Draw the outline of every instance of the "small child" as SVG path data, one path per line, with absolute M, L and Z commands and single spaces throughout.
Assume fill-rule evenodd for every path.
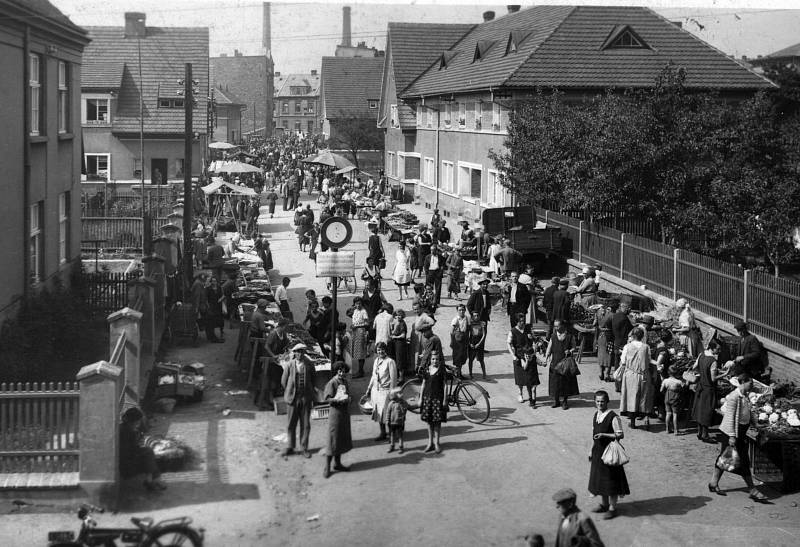
M 390 446 L 387 452 L 392 453 L 395 449 L 395 442 L 399 443 L 398 451 L 401 455 L 404 451 L 403 437 L 406 414 L 408 406 L 406 402 L 401 396 L 401 388 L 393 388 L 389 394 L 389 400 L 384 411 L 385 420 L 389 428 L 389 436 Z
M 681 405 L 682 393 L 685 383 L 679 376 L 678 370 L 675 365 L 670 365 L 668 369 L 669 376 L 662 381 L 661 387 L 661 391 L 666 393 L 664 399 L 666 432 L 670 434 L 670 424 L 672 423 L 675 436 L 679 436 L 678 422 Z

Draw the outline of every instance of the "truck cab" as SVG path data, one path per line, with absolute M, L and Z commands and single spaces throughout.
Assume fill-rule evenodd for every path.
M 507 238 L 511 240 L 511 246 L 524 256 L 525 261 L 540 266 L 550 255 L 558 255 L 562 250 L 562 239 L 559 227 L 549 227 L 544 223 L 537 220 L 536 209 L 532 204 L 514 207 L 503 207 L 487 209 L 482 212 L 482 222 L 485 232 L 491 235 L 503 234 Z

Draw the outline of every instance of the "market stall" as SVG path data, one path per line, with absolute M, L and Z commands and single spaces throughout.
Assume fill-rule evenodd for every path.
M 257 195 L 255 191 L 251 188 L 226 182 L 221 177 L 212 177 L 212 182 L 201 188 L 205 196 L 207 209 L 215 231 L 232 231 L 243 232 L 241 222 L 234 213 L 235 209 L 234 202 L 240 199 L 248 199 Z

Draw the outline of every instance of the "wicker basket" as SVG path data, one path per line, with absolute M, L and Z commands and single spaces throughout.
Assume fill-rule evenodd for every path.
M 311 413 L 311 420 L 318 420 L 327 419 L 330 414 L 330 405 L 320 405 L 312 408 Z

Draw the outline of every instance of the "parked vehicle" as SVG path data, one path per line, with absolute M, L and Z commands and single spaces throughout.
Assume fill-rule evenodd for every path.
M 103 513 L 105 509 L 89 504 L 81 504 L 76 516 L 83 522 L 76 539 L 74 531 L 51 531 L 48 535 L 48 546 L 53 547 L 87 547 L 91 546 L 114 547 L 118 545 L 130 545 L 141 547 L 174 547 L 181 546 L 202 547 L 204 538 L 204 528 L 195 529 L 190 526 L 192 520 L 188 516 L 156 522 L 150 517 L 131 517 L 134 528 L 99 528 L 92 515 L 96 513 Z M 123 543 L 118 544 L 117 539 Z
M 526 261 L 535 264 L 542 264 L 550 256 L 560 254 L 564 248 L 560 228 L 548 226 L 542 222 L 537 222 L 536 209 L 531 205 L 524 206 L 493 208 L 484 210 L 482 214 L 482 223 L 486 232 L 490 234 L 503 234 L 511 240 L 511 246 L 522 254 Z

